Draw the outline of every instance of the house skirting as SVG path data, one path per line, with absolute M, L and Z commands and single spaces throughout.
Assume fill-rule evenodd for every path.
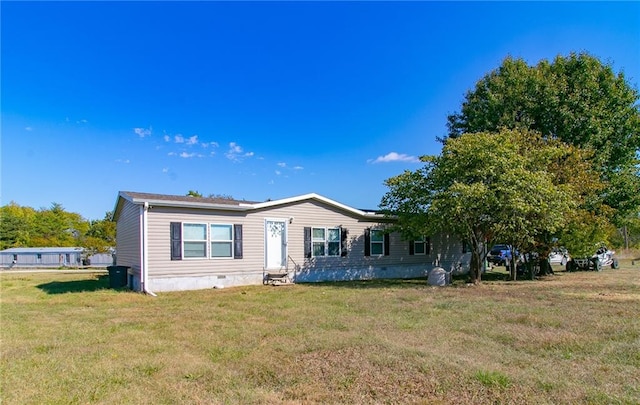
M 434 266 L 427 264 L 421 264 L 419 265 L 404 265 L 372 266 L 353 268 L 319 268 L 303 269 L 297 272 L 292 279 L 298 283 L 328 282 L 331 281 L 351 281 L 381 279 L 401 279 L 422 278 L 426 277 L 428 273 Z
M 384 266 L 376 267 L 372 266 L 357 268 L 312 268 L 289 272 L 290 279 L 297 283 L 305 283 L 385 279 L 399 279 L 426 278 L 429 271 L 435 267 L 429 264 L 420 265 Z M 162 277 L 150 275 L 148 281 L 148 289 L 155 292 L 181 291 L 231 287 L 249 285 L 258 285 L 263 284 L 265 273 L 261 271 L 248 273 L 178 276 L 170 276 Z M 129 287 L 135 290 L 140 290 L 140 285 L 138 279 L 130 280 Z

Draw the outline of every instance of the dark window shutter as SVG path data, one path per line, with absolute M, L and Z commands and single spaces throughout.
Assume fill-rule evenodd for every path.
M 233 229 L 234 227 L 234 259 L 243 259 L 243 228 L 241 224 L 234 224 Z
M 415 253 L 415 246 L 414 248 L 415 243 L 414 241 L 410 241 L 409 244 L 409 253 L 410 255 L 414 255 Z
M 347 248 L 347 246 L 348 230 L 344 228 L 341 228 L 341 257 L 346 257 L 348 253 Z
M 390 251 L 389 234 L 385 233 L 383 238 L 384 244 L 384 255 L 387 256 L 390 254 L 389 249 Z
M 425 251 L 428 256 L 430 254 L 431 244 L 430 237 L 428 237 L 425 239 L 426 245 L 426 249 Z
M 309 227 L 304 227 L 304 257 L 307 258 L 311 258 L 311 228 Z
M 366 256 L 370 256 L 370 228 L 366 228 L 364 232 L 364 245 L 365 243 L 364 250 L 364 255 Z
M 171 222 L 170 225 L 171 252 L 171 260 L 182 260 L 182 249 L 181 226 L 181 222 Z

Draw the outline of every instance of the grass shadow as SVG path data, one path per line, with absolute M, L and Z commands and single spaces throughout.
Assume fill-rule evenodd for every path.
M 48 294 L 57 294 L 72 293 L 96 291 L 110 288 L 109 283 L 109 275 L 98 275 L 95 279 L 89 280 L 56 281 L 47 283 L 40 284 L 36 286 Z
M 487 271 L 481 275 L 481 280 L 484 281 L 508 281 L 509 279 L 509 274 L 504 272 L 496 271 Z

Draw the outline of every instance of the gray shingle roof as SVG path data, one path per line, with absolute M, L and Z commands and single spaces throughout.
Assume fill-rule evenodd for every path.
M 237 206 L 241 204 L 253 204 L 256 202 L 223 198 L 201 197 L 197 197 L 182 195 L 171 195 L 147 193 L 123 191 L 122 194 L 125 194 L 134 199 L 146 200 L 182 202 L 188 202 L 210 204 L 232 205 Z

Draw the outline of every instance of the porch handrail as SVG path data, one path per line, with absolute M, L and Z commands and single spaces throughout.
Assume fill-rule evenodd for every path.
M 286 271 L 289 272 L 289 261 L 291 261 L 293 263 L 294 279 L 295 280 L 297 273 L 300 268 L 300 267 L 290 255 L 287 255 L 286 267 Z

